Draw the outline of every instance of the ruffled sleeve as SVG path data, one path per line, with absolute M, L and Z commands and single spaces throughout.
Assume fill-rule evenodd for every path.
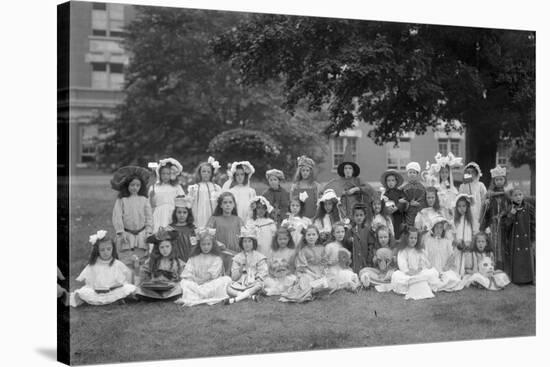
M 195 263 L 197 259 L 197 257 L 191 257 L 187 262 L 184 267 L 182 273 L 180 274 L 180 278 L 188 280 L 195 281 L 197 280 L 195 274 Z
M 234 256 L 233 259 L 231 267 L 231 278 L 234 280 L 238 279 L 242 274 L 241 273 L 241 269 L 244 264 L 245 266 L 245 260 L 243 255 L 242 252 Z
M 124 233 L 123 212 L 122 205 L 122 201 L 119 197 L 115 202 L 112 215 L 112 223 L 116 233 Z
M 131 271 L 125 264 L 118 260 L 115 260 L 115 261 L 112 266 L 116 267 L 116 282 L 120 283 L 121 284 L 130 283 L 132 279 L 132 273 Z
M 76 279 L 76 281 L 80 282 L 84 282 L 88 285 L 92 283 L 93 283 L 93 278 L 91 269 L 90 265 L 87 265 L 79 275 Z
M 266 257 L 262 255 L 262 256 L 256 265 L 256 270 L 257 272 L 256 277 L 262 280 L 264 280 L 268 275 L 268 266 L 267 259 Z

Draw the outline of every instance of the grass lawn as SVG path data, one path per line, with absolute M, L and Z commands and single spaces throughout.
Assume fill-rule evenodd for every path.
M 357 294 L 339 292 L 307 304 L 287 304 L 278 302 L 276 298 L 263 298 L 259 304 L 249 301 L 230 306 L 219 305 L 184 308 L 169 302 L 142 302 L 100 307 L 83 307 L 71 310 L 71 356 L 73 364 L 89 364 L 149 360 L 160 355 L 167 359 L 242 354 L 421 343 L 535 335 L 535 287 L 510 285 L 499 293 L 477 289 L 466 289 L 457 293 L 439 293 L 435 298 L 421 301 L 406 301 L 397 294 L 362 290 Z M 70 233 L 71 245 L 71 267 L 70 278 L 72 291 L 79 286 L 74 280 L 85 265 L 89 254 L 88 236 L 99 229 L 106 229 L 112 232 L 111 213 L 116 193 L 109 187 L 107 178 L 82 178 L 73 182 Z

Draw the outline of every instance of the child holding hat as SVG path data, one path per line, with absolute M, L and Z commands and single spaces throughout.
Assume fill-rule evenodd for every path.
M 473 197 L 471 209 L 472 211 L 472 215 L 475 221 L 479 222 L 481 218 L 481 206 L 485 201 L 485 197 L 487 193 L 487 189 L 483 183 L 479 181 L 482 174 L 480 167 L 476 162 L 470 162 L 465 166 L 464 175 L 464 181 L 459 188 L 459 193 L 464 193 Z
M 278 225 L 280 225 L 288 210 L 290 202 L 290 193 L 284 189 L 281 184 L 285 179 L 284 173 L 281 171 L 276 169 L 272 169 L 267 171 L 265 175 L 269 185 L 269 188 L 261 195 L 267 199 L 273 207 L 272 217 Z
M 399 187 L 403 184 L 404 180 L 400 173 L 395 170 L 391 169 L 384 172 L 381 177 L 381 183 L 384 189 L 383 197 L 387 198 L 386 205 L 388 213 L 391 217 L 393 225 L 393 231 L 396 239 L 400 238 L 401 232 L 401 227 L 404 220 L 404 215 L 406 207 L 406 200 L 404 192 Z

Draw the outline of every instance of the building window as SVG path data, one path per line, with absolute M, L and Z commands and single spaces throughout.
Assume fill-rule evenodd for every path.
M 344 152 L 349 144 L 351 150 L 353 161 L 357 161 L 357 137 L 344 137 L 338 136 L 340 137 L 335 137 L 331 139 L 332 143 L 332 167 L 335 171 L 339 164 L 343 162 L 344 156 Z
M 458 139 L 439 139 L 438 142 L 438 152 L 445 156 L 450 152 L 454 155 L 456 156 L 460 156 L 460 140 Z
M 122 4 L 93 3 L 92 10 L 92 35 L 96 36 L 111 37 L 124 37 L 124 8 Z
M 510 149 L 508 144 L 503 143 L 499 143 L 497 149 L 496 160 L 496 164 L 501 166 L 504 167 L 508 166 L 508 161 L 510 153 Z
M 97 144 L 98 128 L 96 125 L 87 125 L 81 126 L 80 143 L 81 141 L 80 158 L 80 163 L 92 163 L 96 161 L 97 148 Z
M 400 140 L 397 146 L 394 142 L 386 143 L 387 159 L 387 169 L 394 169 L 403 171 L 406 169 L 406 165 L 411 161 L 411 145 L 410 140 Z
M 124 83 L 123 64 L 113 63 L 92 62 L 92 88 L 103 89 L 122 89 Z

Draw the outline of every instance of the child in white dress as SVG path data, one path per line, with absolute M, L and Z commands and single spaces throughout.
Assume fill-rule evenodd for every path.
M 478 180 L 483 176 L 481 170 L 478 164 L 474 162 L 470 162 L 465 166 L 464 175 L 464 183 L 461 184 L 459 188 L 459 193 L 469 194 L 472 197 L 471 208 L 473 220 L 479 223 L 481 218 L 481 208 L 485 200 L 487 190 L 484 184 Z
M 221 302 L 227 298 L 227 287 L 231 282 L 231 277 L 224 276 L 223 261 L 215 237 L 215 229 L 209 229 L 201 228 L 196 230 L 199 238 L 199 245 L 195 247 L 182 272 L 180 285 L 182 289 L 182 297 L 175 302 L 186 306 L 192 306 L 200 304 L 207 304 L 212 305 Z
M 466 194 L 458 194 L 455 206 L 454 225 L 454 240 L 453 242 L 455 263 L 454 268 L 457 273 L 462 277 L 465 273 L 465 267 L 466 263 L 471 256 L 473 235 L 479 230 L 479 223 L 475 219 L 471 210 L 472 197 Z
M 304 203 L 307 198 L 307 193 L 303 192 L 297 197 L 291 198 L 290 203 L 290 212 L 287 218 L 282 221 L 281 226 L 286 226 L 291 231 L 293 242 L 298 246 L 302 239 L 303 234 L 302 231 L 308 226 L 312 224 L 311 219 L 304 216 L 304 210 L 305 206 Z
M 262 196 L 258 196 L 251 200 L 250 207 L 252 216 L 246 224 L 246 227 L 255 227 L 257 234 L 257 240 L 258 246 L 257 251 L 269 258 L 271 254 L 271 247 L 274 235 L 277 230 L 276 223 L 269 215 L 274 209 L 268 200 Z
M 264 255 L 257 251 L 258 246 L 256 229 L 253 227 L 242 227 L 238 246 L 243 250 L 233 257 L 231 272 L 231 277 L 233 281 L 227 288 L 227 292 L 230 297 L 224 301 L 224 304 L 229 305 L 243 300 L 249 298 L 257 302 L 258 298 L 257 294 L 263 289 L 265 279 L 268 275 L 268 268 L 267 259 Z
M 342 221 L 338 206 L 340 201 L 334 190 L 327 188 L 318 202 L 316 214 L 313 220 L 313 224 L 317 227 L 320 233 L 320 239 L 321 243 L 326 243 L 330 238 L 332 231 L 332 225 L 337 222 Z
M 278 295 L 288 290 L 289 287 L 293 285 L 297 278 L 294 274 L 295 266 L 295 246 L 289 228 L 285 226 L 281 226 L 276 232 L 272 242 L 272 250 L 271 255 L 268 259 L 269 274 L 264 283 L 264 291 L 267 296 Z
M 451 225 L 444 216 L 437 216 L 433 218 L 429 227 L 429 231 L 423 238 L 423 246 L 425 249 L 428 260 L 433 267 L 438 271 L 441 282 L 436 289 L 439 291 L 456 291 L 462 289 L 460 282 L 460 277 L 454 270 L 454 250 L 452 244 L 452 239 L 446 236 L 446 232 L 450 229 Z
M 373 232 L 380 226 L 384 226 L 390 231 L 390 235 L 393 237 L 395 236 L 394 232 L 394 228 L 391 215 L 389 213 L 389 208 L 386 208 L 386 201 L 380 198 L 374 198 L 372 202 L 372 207 L 373 219 L 371 225 L 371 229 Z
M 116 171 L 111 182 L 112 188 L 120 192 L 114 206 L 112 216 L 112 221 L 116 234 L 115 242 L 119 260 L 132 269 L 137 259 L 141 265 L 149 255 L 149 247 L 146 241 L 147 237 L 152 233 L 153 227 L 152 211 L 149 200 L 147 196 L 147 187 L 150 177 L 150 171 L 144 168 L 129 166 L 120 168 Z M 134 269 L 136 272 L 140 269 Z
M 432 186 L 426 188 L 425 200 L 426 200 L 427 207 L 423 208 L 415 217 L 415 227 L 422 232 L 429 232 L 431 223 L 435 217 L 441 216 L 445 216 L 444 212 L 441 208 L 439 200 L 438 193 L 436 188 Z
M 375 235 L 377 249 L 372 260 L 374 267 L 366 267 L 360 270 L 359 277 L 364 287 L 367 288 L 372 285 L 377 286 L 384 286 L 379 290 L 383 290 L 391 282 L 391 278 L 394 271 L 397 270 L 397 261 L 396 254 L 393 250 L 394 244 L 393 236 L 391 235 L 391 231 L 388 227 L 381 225 L 376 228 Z
M 438 271 L 431 266 L 422 245 L 421 235 L 417 228 L 411 227 L 407 227 L 403 232 L 398 247 L 398 253 L 397 257 L 398 269 L 392 273 L 391 283 L 393 291 L 399 294 L 404 294 L 406 299 L 417 299 L 430 298 L 434 297 L 432 290 L 436 290 L 440 283 Z
M 84 303 L 92 305 L 106 305 L 121 300 L 134 293 L 137 288 L 131 283 L 132 273 L 122 262 L 117 259 L 117 254 L 116 247 L 113 240 L 107 237 L 107 231 L 101 230 L 90 237 L 90 243 L 92 246 L 92 250 L 88 264 L 76 279 L 79 282 L 85 282 L 84 286 L 70 294 L 70 305 L 76 307 Z
M 153 233 L 157 233 L 159 228 L 168 226 L 171 222 L 173 213 L 175 206 L 174 201 L 177 196 L 184 196 L 185 194 L 182 187 L 179 184 L 177 177 L 182 172 L 182 166 L 178 161 L 172 158 L 169 158 L 160 160 L 157 169 L 158 181 L 150 189 L 149 195 L 151 202 L 151 206 L 153 210 Z
M 188 187 L 188 194 L 192 203 L 192 211 L 195 217 L 195 225 L 200 228 L 205 227 L 209 219 L 213 213 L 216 206 L 216 202 L 217 194 L 221 193 L 221 188 L 214 182 L 214 178 L 220 166 L 218 161 L 216 161 L 213 157 L 209 157 L 208 161 L 200 163 L 197 168 L 195 175 L 195 184 Z
M 254 189 L 250 187 L 250 180 L 255 171 L 255 170 L 251 163 L 247 161 L 240 162 L 232 162 L 230 170 L 230 179 L 224 183 L 222 187 L 223 191 L 230 191 L 235 197 L 238 215 L 245 224 L 250 216 L 250 209 L 249 205 L 251 201 L 256 195 L 256 193 Z

